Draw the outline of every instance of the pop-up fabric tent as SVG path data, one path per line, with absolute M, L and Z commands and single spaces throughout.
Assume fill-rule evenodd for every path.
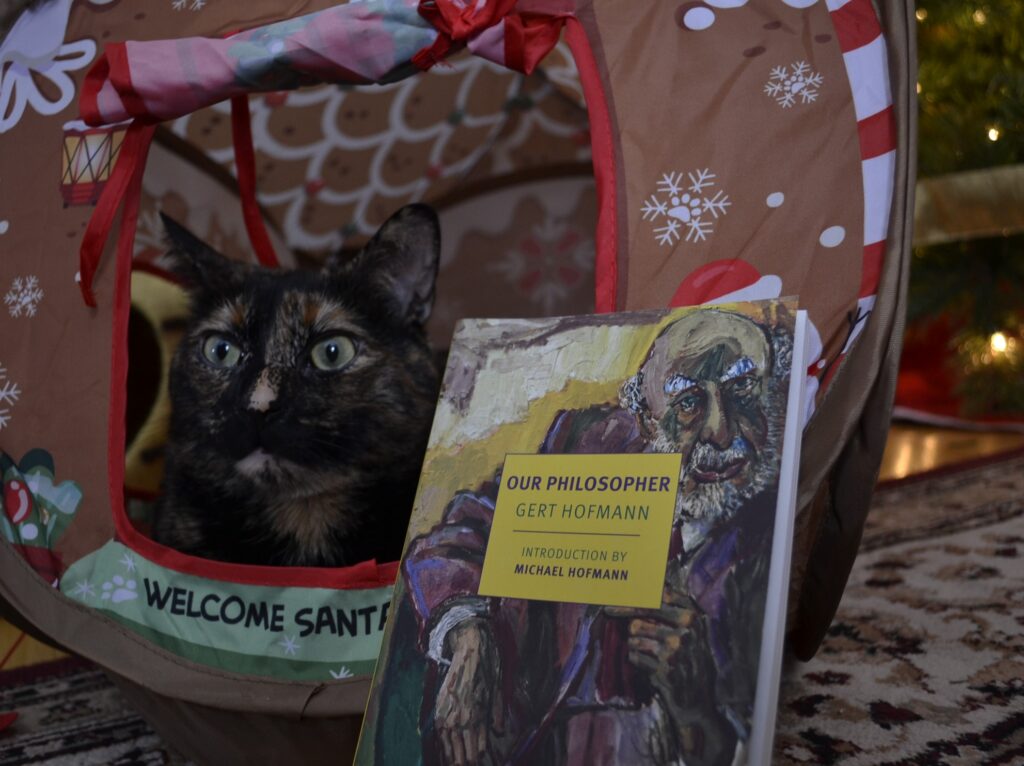
M 884 443 L 902 332 L 912 204 L 914 117 L 912 9 L 897 0 L 724 0 L 629 3 L 606 0 L 372 0 L 335 5 L 319 0 L 233 4 L 188 0 L 135 4 L 117 0 L 55 0 L 22 16 L 0 49 L 0 325 L 0 437 L 4 514 L 0 519 L 0 601 L 11 618 L 108 668 L 161 732 L 189 754 L 227 764 L 252 756 L 308 762 L 343 760 L 354 745 L 396 565 L 372 561 L 344 570 L 248 568 L 195 559 L 152 543 L 134 510 L 159 486 L 161 423 L 167 404 L 161 376 L 184 314 L 180 297 L 161 280 L 159 210 L 168 213 L 230 256 L 290 265 L 363 240 L 399 205 L 422 199 L 439 207 L 445 240 L 432 339 L 441 348 L 460 316 L 561 314 L 798 295 L 813 325 L 790 616 L 790 641 L 800 656 L 812 655 L 831 620 L 855 554 Z

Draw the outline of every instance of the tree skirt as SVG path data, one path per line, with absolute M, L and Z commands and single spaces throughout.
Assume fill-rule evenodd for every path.
M 1024 451 L 994 460 L 886 485 L 877 491 L 858 559 L 838 613 L 815 660 L 788 665 L 783 685 L 774 763 L 866 765 L 1011 764 L 1024 762 Z M 30 763 L 67 764 L 184 764 L 132 710 L 102 672 L 78 659 L 0 673 L 0 711 L 18 710 L 20 718 L 0 735 L 0 766 Z

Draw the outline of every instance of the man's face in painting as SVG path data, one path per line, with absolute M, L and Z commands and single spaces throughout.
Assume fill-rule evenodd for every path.
M 682 452 L 683 465 L 680 477 L 679 510 L 694 519 L 730 518 L 742 504 L 775 480 L 775 460 L 781 412 L 769 407 L 773 356 L 768 338 L 760 326 L 742 315 L 712 310 L 694 312 L 667 327 L 655 341 L 635 381 L 634 392 L 639 394 L 641 421 L 656 452 Z

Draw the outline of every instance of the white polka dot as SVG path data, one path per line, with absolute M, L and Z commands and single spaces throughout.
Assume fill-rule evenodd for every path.
M 778 208 L 785 202 L 785 194 L 781 192 L 773 192 L 767 196 L 766 201 L 767 206 L 773 208 Z
M 19 531 L 22 539 L 28 541 L 35 540 L 38 536 L 39 531 L 37 526 L 32 523 L 22 524 Z
M 822 359 L 817 362 L 817 368 L 819 369 L 823 369 L 826 365 L 827 364 L 826 360 Z
M 740 7 L 746 4 L 749 0 L 703 0 L 709 5 L 718 8 L 723 8 L 723 9 Z
M 824 230 L 819 237 L 819 241 L 821 245 L 827 248 L 832 248 L 837 246 L 844 241 L 846 234 L 845 229 L 841 226 L 833 226 Z
M 75 276 L 74 277 L 74 281 L 77 283 L 81 283 L 81 276 L 80 272 L 76 272 Z
M 783 0 L 784 3 L 789 6 L 795 8 L 807 8 L 815 4 L 818 0 Z
M 692 30 L 700 31 L 708 28 L 715 22 L 715 14 L 710 8 L 696 7 L 686 11 L 683 21 L 686 27 Z
M 7 232 L 9 228 L 9 221 L 3 219 L 0 223 L 0 235 L 1 235 Z

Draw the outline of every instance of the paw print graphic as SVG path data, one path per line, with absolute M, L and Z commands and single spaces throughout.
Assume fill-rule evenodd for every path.
M 135 580 L 125 580 L 121 575 L 114 575 L 111 580 L 103 583 L 101 599 L 110 601 L 115 604 L 120 603 L 138 598 L 137 585 Z

